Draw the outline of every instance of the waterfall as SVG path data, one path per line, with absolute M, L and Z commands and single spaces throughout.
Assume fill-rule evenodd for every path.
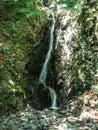
M 50 33 L 50 40 L 48 53 L 47 53 L 45 61 L 43 65 L 42 70 L 40 75 L 39 80 L 45 87 L 46 85 L 46 80 L 48 68 L 49 60 L 50 62 L 51 55 L 53 48 L 53 39 L 54 39 L 53 35 L 54 31 L 55 21 L 54 15 L 55 14 L 51 13 L 53 18 L 53 21 Z
M 57 96 L 55 90 L 54 92 L 54 88 L 53 90 L 52 88 L 48 86 L 47 88 L 46 83 L 46 81 L 48 69 L 49 61 L 50 63 L 51 54 L 53 50 L 53 46 L 54 34 L 55 20 L 54 13 L 50 10 L 48 11 L 51 13 L 53 21 L 52 20 L 52 24 L 50 32 L 50 38 L 49 45 L 49 49 L 46 56 L 45 61 L 43 65 L 41 73 L 39 77 L 39 82 L 41 82 L 44 86 L 44 87 L 49 89 L 51 100 L 51 108 L 56 108 L 56 102 Z
M 55 89 L 53 89 L 50 87 L 48 87 L 49 91 L 50 91 L 51 103 L 51 108 L 56 108 L 57 104 L 56 103 L 57 96 L 54 90 Z

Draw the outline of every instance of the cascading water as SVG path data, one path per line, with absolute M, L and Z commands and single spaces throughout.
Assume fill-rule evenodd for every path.
M 53 90 L 55 89 L 50 88 L 52 87 L 46 86 L 46 81 L 48 69 L 49 61 L 50 63 L 51 54 L 53 50 L 53 46 L 54 34 L 55 20 L 54 13 L 50 10 L 48 11 L 51 13 L 53 21 L 52 20 L 52 24 L 50 32 L 50 36 L 49 49 L 47 53 L 45 61 L 43 65 L 41 73 L 39 78 L 39 82 L 41 82 L 44 86 L 45 88 L 49 89 L 51 100 L 51 108 L 55 108 L 54 109 L 56 108 L 56 102 L 57 96 L 55 91 Z
M 55 93 L 54 89 L 53 89 L 50 87 L 48 87 L 50 93 L 51 101 L 51 107 L 52 109 L 56 109 L 57 107 L 56 101 L 57 97 L 56 93 Z
M 40 82 L 45 86 L 46 86 L 46 80 L 47 74 L 48 66 L 51 56 L 51 55 L 53 48 L 53 39 L 54 39 L 53 35 L 54 31 L 55 21 L 54 15 L 55 14 L 51 13 L 53 18 L 53 21 L 50 33 L 50 38 L 49 49 L 44 63 L 42 69 L 39 79 Z

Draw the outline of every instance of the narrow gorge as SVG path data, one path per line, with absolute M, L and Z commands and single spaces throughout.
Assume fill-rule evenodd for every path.
M 0 130 L 98 130 L 98 15 L 98 4 L 97 0 L 92 1 L 92 0 L 87 1 L 75 0 L 33 0 L 19 1 L 17 0 L 13 1 L 5 0 L 0 2 L 0 44 L 0 116 Z
M 55 23 L 55 16 L 52 10 L 48 9 L 48 11 L 52 16 L 53 21 L 52 19 L 52 25 L 50 30 L 49 45 L 49 49 L 47 53 L 45 61 L 43 65 L 41 73 L 39 78 L 39 82 L 40 82 L 44 85 L 45 89 L 49 89 L 51 100 L 51 107 L 52 109 L 56 109 L 56 102 L 57 96 L 55 91 L 49 86 L 47 86 L 46 80 L 47 76 L 49 63 L 51 58 L 51 53 L 53 52 L 53 48 L 54 44 L 53 45 L 54 41 L 54 37 Z

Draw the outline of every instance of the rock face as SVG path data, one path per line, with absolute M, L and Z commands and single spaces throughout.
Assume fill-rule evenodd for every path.
M 80 12 L 81 13 L 72 13 L 74 12 L 64 10 L 62 6 L 62 8 L 58 6 L 58 9 L 57 24 L 55 38 L 56 36 L 56 41 L 54 49 L 53 65 L 52 66 L 55 79 L 55 84 L 57 91 L 59 91 L 61 97 L 66 100 L 66 97 L 68 100 L 68 96 L 69 96 L 75 93 L 76 95 L 77 90 L 79 90 L 81 94 L 82 93 L 84 89 L 89 89 L 94 82 L 94 75 L 96 72 L 97 64 L 96 55 L 97 57 L 96 49 L 97 41 L 94 33 L 97 22 L 95 12 L 96 12 L 95 7 L 88 4 L 88 8 L 86 8 L 85 4 L 84 6 Z M 90 20 L 87 15 L 88 13 L 90 16 Z
M 47 101 L 43 100 L 49 98 L 48 92 L 45 92 L 39 83 L 39 77 L 49 46 L 49 35 L 51 23 L 51 15 L 49 19 L 46 13 L 44 13 L 48 12 L 43 6 L 43 15 L 31 18 L 19 19 L 15 18 L 8 21 L 6 21 L 7 15 L 5 20 L 1 20 L 0 25 L 0 37 L 1 35 L 0 44 L 0 102 L 0 109 L 5 108 L 7 109 L 8 104 L 14 107 L 18 106 L 18 110 L 23 106 L 23 102 L 26 97 L 34 101 L 30 101 L 40 106 L 38 103 L 39 99 L 37 100 L 38 95 L 40 99 L 40 102 L 43 101 L 45 105 Z M 54 38 L 55 36 L 54 43 L 55 43 L 53 52 L 51 62 L 49 66 L 49 73 L 47 77 L 47 82 L 51 82 L 51 86 L 55 88 L 59 96 L 58 100 L 63 102 L 75 89 L 75 93 L 79 88 L 80 92 L 86 88 L 90 88 L 91 85 L 94 84 L 94 76 L 96 72 L 96 69 L 98 65 L 96 56 L 98 57 L 97 50 L 98 46 L 97 44 L 98 36 L 97 38 L 98 32 L 98 18 L 96 8 L 98 8 L 97 4 L 88 4 L 81 9 L 80 13 L 76 13 L 66 10 L 65 11 L 66 4 L 56 4 L 54 0 L 53 3 L 52 4 L 51 0 L 47 1 L 47 3 L 51 3 L 51 9 L 55 10 L 56 18 L 56 22 L 55 31 Z M 56 1 L 59 2 L 61 1 Z
M 72 64 L 73 60 L 73 53 L 75 48 L 76 50 L 77 46 L 77 41 L 76 37 L 78 37 L 78 28 L 77 19 L 76 21 L 77 17 L 78 16 L 75 16 L 72 12 L 68 11 L 61 10 L 60 15 L 59 13 L 57 21 L 56 36 L 56 42 L 54 50 L 54 73 L 56 78 L 56 82 L 58 87 L 57 89 L 59 89 L 60 86 L 63 86 L 65 90 L 68 90 L 71 86 L 72 79 L 73 75 L 72 72 L 73 62 Z M 68 96 L 68 93 L 65 93 L 69 91 L 64 91 L 64 95 Z
M 37 82 L 38 80 L 41 69 L 42 64 L 43 64 L 46 52 L 47 52 L 48 40 L 50 21 L 47 16 L 45 11 L 43 9 L 41 16 L 35 16 L 27 18 L 28 17 L 24 17 L 16 16 L 19 18 L 14 18 L 13 20 L 9 17 L 8 21 L 1 19 L 0 26 L 0 38 L 1 36 L 0 43 L 0 113 L 3 113 L 2 108 L 6 109 L 9 107 L 7 106 L 12 106 L 18 109 L 22 108 L 24 100 L 26 101 L 27 96 L 29 98 L 32 93 L 32 89 L 37 78 Z

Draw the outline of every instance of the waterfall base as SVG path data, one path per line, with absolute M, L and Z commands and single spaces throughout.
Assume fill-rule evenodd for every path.
M 60 108 L 57 107 L 56 99 L 57 101 L 57 97 L 56 93 L 53 88 L 52 88 L 48 86 L 44 87 L 44 85 L 40 83 L 37 87 L 36 91 L 37 101 L 39 104 L 39 109 L 41 109 L 48 108 L 52 110 L 56 110 Z
M 56 111 L 60 109 L 61 108 L 55 107 L 50 107 L 48 108 L 54 111 Z

